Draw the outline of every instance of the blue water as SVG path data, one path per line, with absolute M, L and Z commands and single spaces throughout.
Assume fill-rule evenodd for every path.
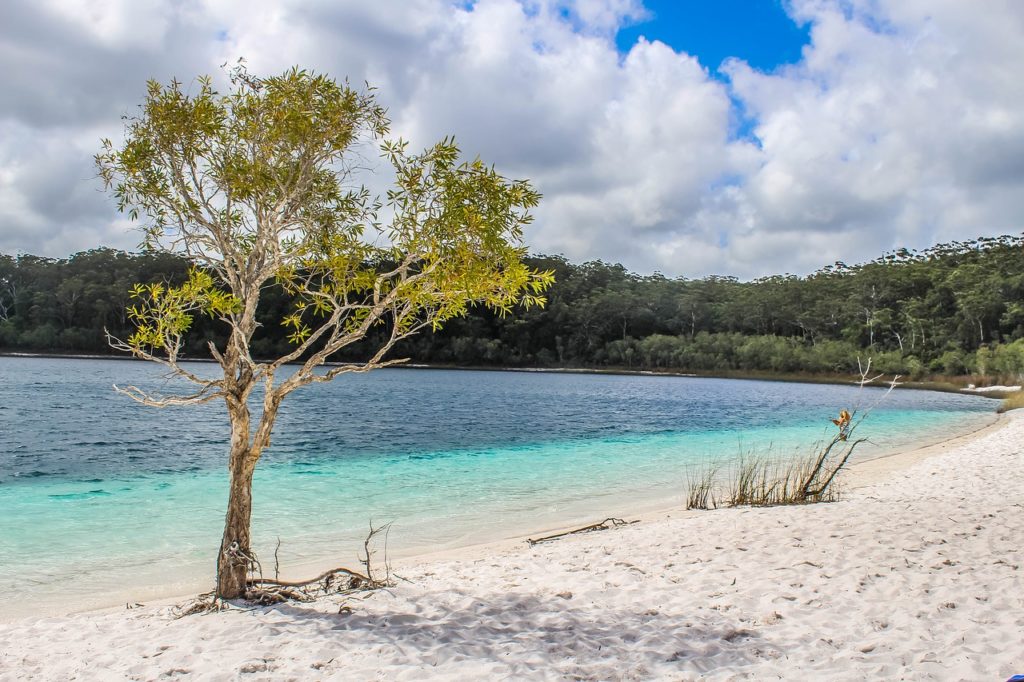
M 392 369 L 347 376 L 293 393 L 283 405 L 272 445 L 258 468 L 254 485 L 254 546 L 268 566 L 280 537 L 279 557 L 286 568 L 322 560 L 351 565 L 369 522 L 394 522 L 389 543 L 397 555 L 515 536 L 547 528 L 681 502 L 689 467 L 697 462 L 770 447 L 774 453 L 803 452 L 824 437 L 837 410 L 875 403 L 882 390 L 837 386 L 694 378 Z M 162 378 L 158 366 L 134 362 L 0 357 L 0 585 L 0 608 L 13 613 L 31 602 L 33 612 L 109 604 L 208 586 L 220 533 L 226 496 L 227 420 L 220 404 L 159 410 L 138 405 L 111 390 L 114 383 L 173 390 L 177 385 Z M 864 457 L 969 430 L 990 418 L 995 403 L 978 397 L 903 390 L 888 395 L 861 428 L 874 441 L 861 452 Z M 213 365 L 195 365 L 196 372 L 213 372 Z

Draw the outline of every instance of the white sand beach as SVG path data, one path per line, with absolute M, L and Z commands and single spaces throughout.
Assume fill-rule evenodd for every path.
M 395 680 L 416 679 L 739 680 L 1004 680 L 1024 667 L 1024 413 L 1006 414 L 995 428 L 923 450 L 861 464 L 851 471 L 843 501 L 810 506 L 666 512 L 617 530 L 568 537 L 532 547 L 520 542 L 468 549 L 443 557 L 430 557 L 395 565 L 403 579 L 392 589 L 347 598 L 174 619 L 168 606 L 0 623 L 0 679 Z

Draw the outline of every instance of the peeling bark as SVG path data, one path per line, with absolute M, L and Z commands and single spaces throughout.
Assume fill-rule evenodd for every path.
M 252 501 L 252 479 L 254 467 L 247 464 L 249 453 L 247 449 L 237 450 L 233 449 L 231 456 L 229 494 L 223 534 L 217 565 L 217 596 L 223 599 L 236 599 L 245 597 L 247 572 L 251 563 L 250 528 Z

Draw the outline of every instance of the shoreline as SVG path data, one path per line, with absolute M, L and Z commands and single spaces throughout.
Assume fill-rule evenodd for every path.
M 846 477 L 842 482 L 844 493 L 852 492 L 878 483 L 919 463 L 998 432 L 1005 428 L 1012 420 L 1007 415 L 993 413 L 991 421 L 973 430 L 936 441 L 929 441 L 912 444 L 898 450 L 848 464 L 845 471 Z M 522 547 L 531 538 L 567 532 L 583 526 L 575 524 L 554 524 L 493 541 L 424 552 L 398 558 L 394 563 L 417 564 L 426 561 L 441 561 L 459 558 L 480 558 L 493 551 Z M 624 520 L 644 524 L 664 518 L 698 517 L 711 512 L 729 509 L 747 509 L 723 507 L 713 510 L 689 510 L 685 508 L 685 494 L 680 492 L 680 503 L 665 505 L 661 500 L 641 507 L 638 511 L 628 514 Z M 595 518 L 590 523 L 597 523 L 603 519 Z
M 970 434 L 917 450 L 914 463 L 898 455 L 872 461 L 907 464 L 873 481 L 863 479 L 837 503 L 679 512 L 609 531 L 569 536 L 548 544 L 478 547 L 468 554 L 426 557 L 402 567 L 394 588 L 297 604 L 241 609 L 177 619 L 165 605 L 0 624 L 0 679 L 88 679 L 101 670 L 110 678 L 155 679 L 193 674 L 204 679 L 504 679 L 837 679 L 1004 679 L 1021 672 L 1020 635 L 1024 626 L 1024 580 L 1018 554 L 1024 538 L 1019 491 L 1024 485 L 1024 414 L 1016 412 Z
M 526 546 L 527 539 L 565 532 L 617 515 L 627 520 L 647 524 L 661 519 L 695 517 L 709 512 L 685 509 L 685 490 L 670 496 L 663 496 L 641 503 L 615 499 L 602 518 L 577 516 L 572 520 L 564 518 L 526 529 L 495 528 L 495 540 L 477 541 L 434 549 L 425 549 L 419 546 L 392 553 L 388 563 L 404 569 L 436 561 L 484 559 L 493 552 L 505 552 Z M 922 461 L 999 431 L 1012 421 L 1004 414 L 992 413 L 986 423 L 971 430 L 939 439 L 915 442 L 898 449 L 854 461 L 847 466 L 842 482 L 844 493 L 877 483 Z M 137 586 L 129 603 L 143 602 L 146 607 L 165 606 L 187 602 L 210 587 L 197 584 L 195 589 L 187 591 L 171 590 L 163 591 L 157 586 Z M 288 580 L 306 579 L 339 565 L 338 554 L 295 562 L 282 569 L 280 578 Z M 118 603 L 104 606 L 74 606 L 41 616 L 48 617 L 110 613 L 124 610 L 119 598 Z M 0 623 L 16 622 L 33 617 L 19 615 L 9 618 L 0 615 Z M 145 592 L 153 593 L 152 597 L 143 596 Z
M 971 443 L 1003 429 L 1010 423 L 1011 419 L 1006 413 L 997 412 L 990 415 L 992 419 L 987 423 L 967 432 L 932 441 L 923 441 L 915 445 L 852 462 L 848 466 L 848 479 L 845 484 L 850 491 L 876 484 L 885 478 L 907 469 L 918 463 Z
M 622 368 L 568 367 L 513 367 L 444 365 L 425 363 L 401 363 L 388 367 L 392 369 L 442 371 L 505 372 L 543 374 L 564 374 L 719 379 L 725 380 L 840 385 L 846 386 L 859 384 L 855 375 L 831 375 L 730 370 L 723 372 L 688 372 L 668 370 L 635 370 Z M 960 377 L 966 385 L 962 386 L 947 381 L 919 380 L 906 380 L 898 383 L 895 389 L 910 390 L 921 390 L 961 394 L 1001 401 L 1016 392 L 1003 390 L 1012 387 L 968 388 L 971 375 Z M 11 351 L 0 351 L 0 357 L 84 360 L 108 360 L 142 362 L 148 361 L 126 355 L 46 353 Z M 212 358 L 183 358 L 184 362 L 215 364 Z M 328 362 L 323 365 L 329 367 L 352 364 L 340 362 Z M 885 384 L 875 386 L 884 388 Z

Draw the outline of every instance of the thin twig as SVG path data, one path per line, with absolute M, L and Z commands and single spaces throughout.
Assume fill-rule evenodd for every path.
M 630 521 L 625 521 L 620 518 L 609 517 L 603 521 L 576 529 L 534 539 L 527 539 L 527 543 L 531 546 L 544 542 L 575 534 L 606 530 L 636 523 L 636 520 Z

